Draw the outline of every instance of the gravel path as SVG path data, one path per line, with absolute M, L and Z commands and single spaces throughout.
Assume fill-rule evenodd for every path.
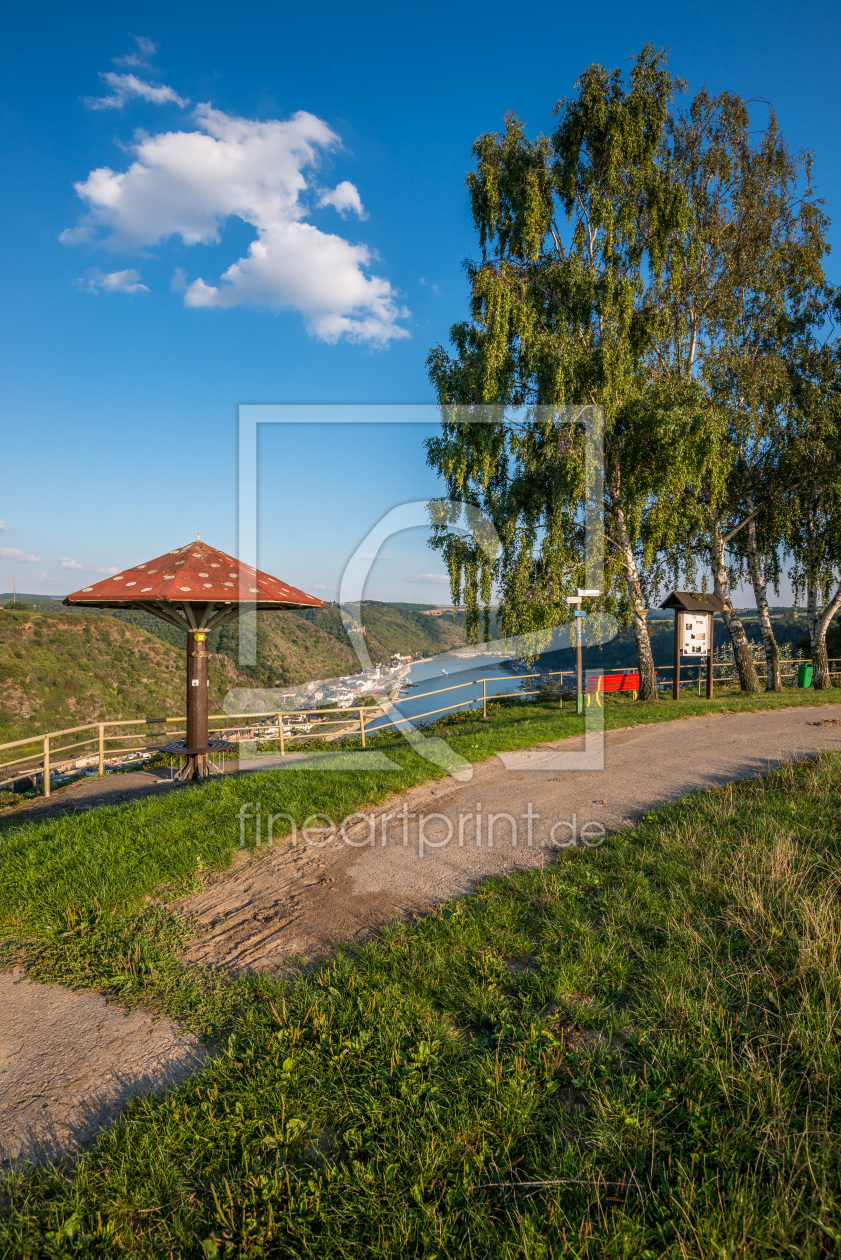
M 425 910 L 445 899 L 466 893 L 488 875 L 550 862 L 557 847 L 584 835 L 590 840 L 632 824 L 655 804 L 701 789 L 753 776 L 793 757 L 841 747 L 841 704 L 828 706 L 712 716 L 607 732 L 602 769 L 585 769 L 572 763 L 584 751 L 584 739 L 563 740 L 523 753 L 502 754 L 474 767 L 469 784 L 447 779 L 428 783 L 383 804 L 345 828 L 344 834 L 314 832 L 273 849 L 244 850 L 233 870 L 207 877 L 203 891 L 179 904 L 180 912 L 197 920 L 205 932 L 186 955 L 193 961 L 237 971 L 250 968 L 282 971 L 291 955 L 314 958 L 338 941 L 362 941 L 386 923 Z M 254 814 L 259 803 L 259 781 L 255 781 Z M 256 823 L 248 821 L 252 841 Z
M 201 1065 L 209 1052 L 195 1037 L 182 1033 L 170 1019 L 156 1020 L 144 1012 L 130 1011 L 95 992 L 73 992 L 56 985 L 32 984 L 21 971 L 0 973 L 0 1168 L 17 1160 L 47 1156 L 56 1158 L 94 1137 L 102 1125 L 118 1114 L 133 1096 L 173 1085 Z

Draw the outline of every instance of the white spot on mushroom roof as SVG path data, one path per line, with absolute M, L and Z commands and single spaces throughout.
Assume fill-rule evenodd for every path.
M 136 585 L 136 581 L 132 581 L 125 584 L 128 586 L 132 586 Z
M 149 587 L 145 587 L 147 588 L 142 588 L 141 594 L 151 590 L 153 588 Z
M 191 588 L 188 586 L 183 586 L 179 589 L 182 591 L 190 591 Z

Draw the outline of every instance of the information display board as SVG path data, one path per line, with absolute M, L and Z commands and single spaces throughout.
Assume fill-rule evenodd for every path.
M 706 657 L 710 651 L 712 646 L 711 631 L 711 615 L 702 613 L 684 613 L 680 614 L 681 620 L 681 655 Z

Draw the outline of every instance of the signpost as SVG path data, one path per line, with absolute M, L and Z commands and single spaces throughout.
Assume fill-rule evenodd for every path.
M 675 609 L 674 634 L 673 700 L 678 700 L 680 692 L 680 671 L 682 658 L 694 659 L 700 665 L 702 660 L 706 660 L 706 699 L 713 699 L 713 620 L 715 612 L 724 610 L 723 600 L 713 594 L 697 596 L 686 592 L 673 592 L 660 606 L 664 609 Z
M 576 595 L 566 597 L 566 602 L 571 605 L 576 605 L 574 612 L 576 631 L 576 660 L 577 682 L 577 713 L 582 714 L 584 710 L 584 698 L 582 657 L 583 619 L 588 614 L 580 607 L 582 598 L 591 597 L 597 597 L 602 593 L 597 589 L 587 589 L 577 588 Z

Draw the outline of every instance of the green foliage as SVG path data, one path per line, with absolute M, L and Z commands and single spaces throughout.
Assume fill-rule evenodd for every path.
M 489 514 L 503 543 L 494 565 L 453 533 L 454 513 L 442 505 L 435 542 L 449 561 L 455 600 L 463 576 L 475 635 L 480 586 L 487 605 L 493 575 L 502 591 L 501 620 L 506 634 L 567 621 L 566 594 L 585 580 L 582 527 L 586 408 L 599 408 L 603 416 L 605 501 L 594 509 L 605 514 L 604 584 L 609 594 L 606 605 L 635 626 L 645 695 L 654 696 L 653 666 L 645 621 L 646 602 L 662 571 L 655 563 L 663 550 L 674 562 L 681 518 L 674 507 L 707 476 L 720 418 L 702 407 L 695 381 L 660 372 L 657 360 L 671 330 L 663 304 L 652 300 L 652 290 L 674 291 L 680 284 L 684 239 L 693 224 L 689 202 L 666 146 L 666 128 L 673 95 L 684 86 L 666 70 L 665 57 L 648 45 L 635 60 L 629 83 L 595 65 L 579 78 L 577 97 L 560 101 L 553 135 L 529 141 L 518 119 L 508 116 L 504 133 L 481 136 L 474 147 L 478 169 L 467 178 L 483 261 L 468 266 L 471 320 L 452 328 L 453 356 L 438 347 L 428 357 L 429 372 L 445 411 L 441 437 L 428 443 L 429 462 L 446 478 L 449 499 L 471 502 Z M 526 411 L 508 423 L 460 425 L 446 407 L 461 403 L 512 405 Z
M 428 461 L 447 481 L 447 497 L 436 510 L 434 543 L 447 559 L 455 601 L 464 589 L 471 638 L 480 636 L 480 604 L 488 605 L 494 580 L 502 593 L 501 620 L 505 633 L 521 633 L 566 621 L 565 593 L 587 581 L 582 548 L 584 408 L 599 407 L 604 415 L 605 606 L 634 628 L 644 694 L 653 696 L 653 667 L 645 610 L 660 585 L 696 585 L 699 541 L 710 562 L 744 687 L 759 687 L 741 623 L 731 606 L 729 583 L 749 569 L 761 603 L 765 598 L 761 565 L 776 580 L 796 474 L 791 471 L 789 411 L 797 360 L 828 312 L 822 267 L 828 219 L 812 188 L 810 155 L 790 152 L 773 114 L 757 134 L 746 102 L 734 93 L 698 93 L 685 112 L 675 112 L 674 98 L 685 86 L 667 72 L 665 56 L 648 46 L 636 57 L 627 85 L 620 74 L 593 65 L 580 77 L 576 96 L 558 103 L 556 130 L 531 141 L 516 116 L 508 115 L 503 133 L 481 135 L 474 147 L 477 168 L 467 178 L 482 257 L 467 265 L 471 317 L 451 329 L 452 354 L 436 346 L 427 362 L 443 411 L 442 435 L 428 443 Z M 490 559 L 460 528 L 459 501 L 482 509 L 493 522 L 503 547 Z M 508 407 L 505 422 L 460 424 L 456 405 Z

